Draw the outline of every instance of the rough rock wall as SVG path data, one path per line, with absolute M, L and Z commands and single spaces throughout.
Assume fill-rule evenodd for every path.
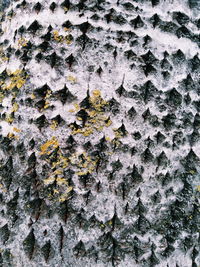
M 199 233 L 200 113 L 200 86 L 199 82 L 200 60 L 199 56 L 200 38 L 200 16 L 198 8 L 198 1 L 169 0 L 133 1 L 124 0 L 72 1 L 24 1 L 13 1 L 2 14 L 0 28 L 0 89 L 1 111 L 0 124 L 1 128 L 0 145 L 0 240 L 1 244 L 0 259 L 0 266 L 77 266 L 183 267 L 198 267 L 199 259 Z
M 7 7 L 9 6 L 10 2 L 10 0 L 0 0 L 0 11 L 2 11 Z

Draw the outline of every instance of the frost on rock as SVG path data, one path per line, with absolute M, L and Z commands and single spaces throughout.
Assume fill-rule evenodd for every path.
M 199 214 L 200 174 L 200 92 L 199 88 L 200 58 L 200 11 L 199 1 L 191 0 L 154 0 L 114 1 L 109 0 L 93 1 L 78 0 L 52 1 L 17 0 L 13 1 L 0 1 L 1 16 L 0 27 L 0 202 L 0 266 L 77 266 L 184 267 L 196 267 L 200 261 L 199 248 L 200 218 Z

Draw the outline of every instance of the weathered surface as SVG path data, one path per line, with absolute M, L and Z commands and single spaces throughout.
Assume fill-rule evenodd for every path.
M 24 1 L 13 1 L 2 13 L 0 28 L 0 91 L 1 109 L 0 124 L 1 128 L 0 145 L 0 199 L 1 203 L 0 232 L 1 249 L 0 254 L 0 266 L 122 266 L 149 267 L 154 266 L 167 267 L 196 267 L 200 261 L 199 247 L 200 137 L 200 97 L 199 82 L 200 60 L 199 56 L 200 38 L 200 18 L 198 1 L 169 0 L 133 1 L 52 1 Z

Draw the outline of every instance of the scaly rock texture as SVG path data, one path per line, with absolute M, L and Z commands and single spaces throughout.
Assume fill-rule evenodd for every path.
M 0 44 L 0 223 L 0 266 L 10 267 L 15 266 L 96 267 L 199 267 L 200 218 L 199 214 L 200 176 L 200 35 L 200 1 L 188 0 L 64 0 L 52 1 L 16 0 L 14 1 L 1 1 Z

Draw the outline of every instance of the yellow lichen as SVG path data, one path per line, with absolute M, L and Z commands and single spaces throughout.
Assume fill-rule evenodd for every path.
M 5 90 L 13 90 L 15 88 L 19 89 L 25 84 L 27 77 L 22 70 L 21 70 L 18 69 L 13 72 L 12 72 L 8 70 L 7 69 L 7 73 L 9 77 L 9 78 L 4 84 L 3 82 L 2 89 Z
M 44 109 L 47 109 L 49 107 L 50 103 L 49 101 L 45 101 Z
M 100 90 L 93 90 L 93 92 L 92 92 L 94 97 L 100 97 L 101 95 L 101 94 Z
M 122 138 L 124 136 L 119 132 L 114 130 L 115 134 L 115 138 Z
M 13 131 L 18 132 L 18 133 L 22 131 L 21 130 L 15 127 L 13 127 Z
M 50 153 L 49 149 L 53 148 L 54 149 L 58 147 L 59 145 L 58 141 L 54 135 L 51 139 L 52 140 L 47 141 L 45 144 L 41 145 L 40 149 L 41 149 L 40 155 L 49 154 L 50 154 Z
M 37 97 L 32 93 L 30 97 L 32 98 L 30 99 L 35 99 Z
M 19 90 L 23 85 L 24 85 L 25 81 L 26 80 L 20 79 L 19 78 L 16 82 L 16 85 Z
M 9 123 L 10 125 L 14 120 L 14 118 L 10 115 L 12 114 L 6 114 L 6 116 L 5 121 Z
M 47 92 L 45 96 L 45 99 L 49 98 L 51 96 L 52 92 L 51 90 L 47 90 Z
M 109 127 L 112 123 L 113 122 L 109 119 L 107 119 L 105 125 L 107 127 Z
M 53 33 L 54 39 L 55 41 L 60 42 L 63 40 L 63 36 L 60 36 L 57 30 L 56 29 Z
M 59 186 L 60 185 L 68 185 L 68 184 L 67 180 L 62 177 L 58 177 L 56 180 Z
M 79 176 L 86 175 L 88 172 L 87 171 L 83 172 L 84 171 L 80 172 L 82 171 L 75 173 Z
M 0 48 L 0 63 L 3 62 L 1 63 L 8 61 L 8 58 L 5 53 L 3 49 L 4 48 Z
M 19 136 L 18 136 L 14 134 L 9 132 L 7 135 L 8 138 L 13 139 L 19 139 Z
M 18 111 L 19 107 L 19 105 L 15 102 L 12 107 L 12 111 L 10 112 L 14 112 Z
M 78 168 L 78 171 L 75 173 L 79 176 L 84 175 L 88 173 L 92 173 L 95 170 L 97 163 L 96 159 L 92 159 L 86 152 L 80 153 L 82 154 L 76 153 L 74 154 L 69 158 L 70 162 L 73 166 Z
M 65 36 L 65 40 L 67 45 L 73 44 L 72 43 L 72 39 L 71 41 L 70 35 L 66 35 L 68 36 Z
M 0 92 L 0 102 L 1 104 L 3 100 L 5 96 L 4 96 L 3 92 Z
M 49 197 L 55 197 L 55 200 L 66 199 L 68 195 L 68 194 L 71 190 L 71 187 L 69 187 L 67 179 L 64 176 L 64 172 L 63 172 L 67 167 L 69 163 L 69 159 L 63 155 L 62 151 L 59 145 L 59 143 L 55 136 L 54 136 L 39 148 L 41 149 L 40 155 L 44 155 L 43 156 L 48 164 L 50 164 L 51 170 L 49 173 L 48 177 L 44 179 L 44 184 L 47 185 L 53 184 L 55 181 L 56 188 L 53 189 L 53 193 L 54 194 Z M 54 159 L 54 154 L 50 154 L 55 150 L 53 149 L 57 149 L 56 153 L 57 153 L 55 158 Z
M 92 128 L 84 127 L 83 129 L 79 129 L 75 130 L 72 131 L 72 134 L 78 134 L 79 133 L 86 137 L 92 134 L 93 133 L 93 129 Z
M 53 175 L 57 175 L 62 174 L 62 170 L 60 169 L 56 169 L 53 173 Z
M 68 199 L 69 195 L 69 194 L 73 189 L 73 187 L 68 187 L 66 191 L 64 191 L 66 192 L 62 194 L 59 199 L 59 202 L 63 202 Z
M 71 36 L 69 35 L 64 36 L 59 34 L 59 33 L 56 29 L 53 33 L 53 37 L 56 42 L 62 43 L 64 42 L 69 45 L 72 43 Z
M 52 130 L 56 130 L 58 126 L 58 124 L 54 119 L 52 123 L 50 126 L 50 127 Z
M 79 134 L 79 133 L 86 137 L 94 133 L 95 129 L 97 131 L 102 131 L 104 127 L 109 127 L 112 123 L 112 122 L 109 117 L 108 118 L 105 114 L 105 108 L 107 104 L 107 102 L 101 97 L 101 93 L 100 90 L 94 90 L 93 92 L 92 90 L 92 95 L 89 99 L 89 100 L 91 107 L 87 108 L 86 111 L 89 116 L 84 126 L 77 129 L 72 125 L 71 127 L 72 131 L 72 134 Z M 80 110 L 80 108 L 78 104 L 75 107 L 76 111 Z M 77 120 L 82 120 L 82 118 L 78 116 L 77 115 Z
M 48 185 L 54 182 L 55 180 L 55 178 L 53 177 L 49 177 L 45 179 L 44 180 L 44 184 L 47 185 Z
M 75 105 L 74 103 L 75 111 L 78 111 L 80 107 L 79 108 L 79 104 L 76 103 Z
M 4 186 L 4 185 L 0 183 L 0 187 L 1 191 L 5 192 L 6 194 L 7 190 Z M 0 251 L 1 253 L 2 249 L 0 249 Z
M 53 190 L 54 194 L 58 194 L 60 192 L 56 189 Z
M 77 78 L 71 75 L 69 75 L 68 77 L 67 75 L 67 80 L 71 82 L 73 84 L 77 82 Z
M 64 27 L 64 31 L 70 31 L 70 28 Z
M 18 47 L 20 48 L 21 47 L 25 47 L 27 45 L 28 41 L 24 38 L 20 38 L 18 41 Z
M 117 148 L 120 147 L 121 143 L 119 139 L 115 137 L 115 138 L 111 140 L 113 141 L 111 141 L 113 145 Z

